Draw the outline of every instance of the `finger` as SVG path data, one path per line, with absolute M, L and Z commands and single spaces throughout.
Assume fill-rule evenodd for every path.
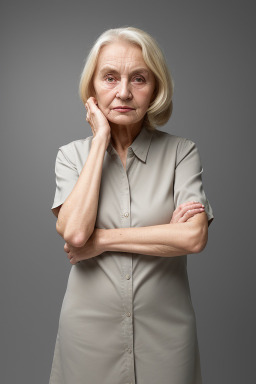
M 70 250 L 68 245 L 66 242 L 64 246 L 64 251 L 66 252 L 70 252 L 68 251 Z
M 194 215 L 198 213 L 204 212 L 204 208 L 196 208 L 194 209 L 190 209 L 185 212 L 182 214 L 177 215 L 172 222 L 186 222 L 188 218 L 193 216 Z
M 97 101 L 96 98 L 92 97 L 90 97 L 87 102 L 88 102 L 88 105 L 91 110 L 92 113 L 96 113 L 99 109 L 97 105 Z
M 204 209 L 204 206 L 200 203 L 196 203 L 188 205 L 187 206 L 182 208 L 179 212 L 180 213 L 185 214 L 188 210 L 199 209 Z
M 188 206 L 189 205 L 197 204 L 204 205 L 197 201 L 189 201 L 184 203 L 183 203 L 178 206 L 177 208 L 179 209 L 183 209 L 183 208 Z
M 91 112 L 92 104 L 90 100 L 90 98 L 89 98 L 86 103 L 85 105 L 88 117 L 90 118 Z
M 183 218 L 184 216 L 187 220 L 188 217 L 192 217 L 193 215 L 204 211 L 204 208 L 194 208 L 190 209 L 185 212 L 184 211 Z
M 188 210 L 199 209 L 200 209 L 204 210 L 204 206 L 200 203 L 193 203 L 191 204 L 187 204 L 184 206 L 178 209 L 176 213 L 175 214 L 175 218 L 178 219 L 182 217 Z
M 181 204 L 175 209 L 174 214 L 177 217 L 181 217 L 187 210 L 192 208 L 193 206 L 196 207 L 202 206 L 201 203 L 192 201 L 189 201 Z
M 90 117 L 90 110 L 88 104 L 87 103 L 85 104 L 87 113 L 86 114 L 86 121 L 89 121 Z
M 97 103 L 97 99 L 94 97 L 92 96 L 88 98 L 87 102 L 90 103 L 91 106 L 91 104 L 96 105 Z
M 76 259 L 75 258 L 71 258 L 70 261 L 71 264 L 74 265 L 77 263 Z
M 194 216 L 199 213 L 201 213 L 205 210 L 201 208 L 196 208 L 198 209 L 193 209 L 189 210 L 182 216 L 178 222 L 185 222 L 190 218 Z
M 194 203 L 198 203 L 194 201 L 188 201 L 186 202 L 185 202 L 181 204 L 176 208 L 178 209 L 182 209 L 188 205 L 190 205 Z

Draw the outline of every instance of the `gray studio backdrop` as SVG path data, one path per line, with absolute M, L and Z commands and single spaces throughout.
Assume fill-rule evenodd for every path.
M 205 191 L 214 211 L 215 219 L 209 229 L 209 241 L 203 253 L 188 256 L 188 268 L 193 302 L 196 314 L 202 369 L 204 384 L 248 384 L 256 382 L 255 359 L 255 261 L 253 227 L 255 220 L 254 198 L 255 194 L 255 171 L 253 165 L 255 117 L 255 26 L 253 1 L 157 1 L 153 8 L 146 0 L 126 3 L 114 2 L 54 1 L 5 1 L 1 3 L 1 104 L 1 200 L 2 204 L 1 215 L 1 347 L 2 351 L 0 381 L 5 384 L 48 384 L 60 311 L 71 266 L 63 249 L 64 241 L 57 233 L 55 227 L 56 220 L 50 209 L 54 198 L 55 186 L 54 165 L 58 147 L 71 141 L 91 135 L 91 129 L 85 119 L 85 109 L 78 96 L 78 85 L 85 58 L 98 35 L 107 29 L 123 26 L 133 26 L 144 29 L 156 38 L 165 55 L 175 83 L 173 115 L 168 123 L 159 129 L 194 140 L 199 148 L 204 170 L 203 179 Z

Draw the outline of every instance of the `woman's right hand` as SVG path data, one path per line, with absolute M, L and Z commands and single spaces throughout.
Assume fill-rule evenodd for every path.
M 198 202 L 191 201 L 182 204 L 177 207 L 173 213 L 170 223 L 180 223 L 185 222 L 190 218 L 199 213 L 204 212 L 204 205 Z
M 93 136 L 93 138 L 98 137 L 102 137 L 107 139 L 106 148 L 107 148 L 111 138 L 111 131 L 109 123 L 107 119 L 103 113 L 98 106 L 96 98 L 92 97 L 90 97 L 85 104 L 85 107 L 87 111 L 86 121 L 90 124 L 92 130 Z

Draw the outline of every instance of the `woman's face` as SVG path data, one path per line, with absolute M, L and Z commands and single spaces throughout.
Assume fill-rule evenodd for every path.
M 94 95 L 97 100 L 99 107 L 107 119 L 114 124 L 127 125 L 136 123 L 142 121 L 146 113 L 150 103 L 153 99 L 153 94 L 155 87 L 155 78 L 152 72 L 147 66 L 143 58 L 141 48 L 130 43 L 121 41 L 112 43 L 101 48 L 98 59 L 93 79 L 93 84 L 95 93 Z M 114 109 L 119 106 L 126 106 L 133 109 L 128 110 L 120 110 Z

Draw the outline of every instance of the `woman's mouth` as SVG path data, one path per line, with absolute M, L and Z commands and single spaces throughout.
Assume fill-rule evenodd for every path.
M 120 107 L 112 108 L 115 110 L 119 112 L 124 112 L 122 113 L 127 112 L 134 110 L 134 108 L 132 108 L 125 106 L 124 107 L 118 106 Z

